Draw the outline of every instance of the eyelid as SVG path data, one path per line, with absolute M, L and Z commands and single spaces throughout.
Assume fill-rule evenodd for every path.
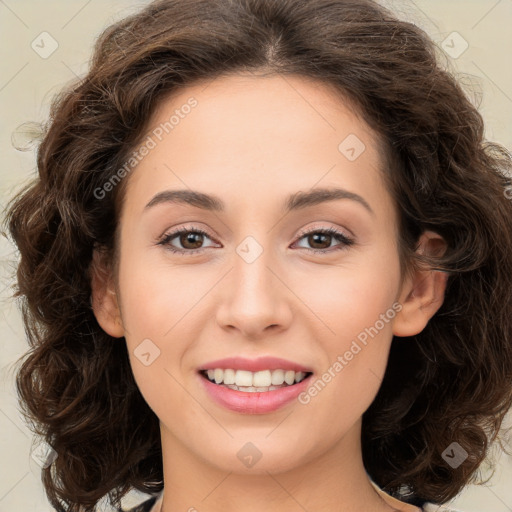
M 325 227 L 325 225 L 319 226 L 314 226 L 310 227 L 301 229 L 298 234 L 296 238 L 300 238 L 308 234 L 320 231 L 338 233 L 348 239 L 356 239 L 355 235 L 349 229 L 332 226 Z M 343 234 L 343 230 L 347 232 Z
M 345 234 L 340 228 L 332 226 L 327 227 L 323 226 L 315 226 L 307 228 L 301 229 L 297 235 L 292 245 L 293 246 L 303 238 L 313 233 L 321 233 L 330 235 L 342 241 L 341 247 L 337 246 L 334 248 L 322 249 L 308 248 L 302 247 L 305 251 L 316 253 L 328 254 L 336 251 L 345 249 L 355 243 L 355 238 L 347 228 L 350 235 Z M 206 230 L 197 226 L 183 226 L 167 232 L 158 239 L 157 245 L 162 245 L 175 254 L 189 255 L 204 251 L 207 247 L 202 247 L 195 249 L 182 249 L 171 246 L 169 242 L 173 239 L 181 234 L 190 232 L 202 234 L 209 238 L 214 242 L 218 243 L 212 235 Z
M 197 233 L 204 235 L 212 240 L 217 243 L 218 243 L 212 235 L 206 230 L 197 226 L 190 226 L 186 225 L 175 229 L 165 233 L 158 239 L 157 244 L 163 246 L 172 252 L 176 253 L 185 254 L 191 254 L 202 251 L 206 248 L 202 247 L 197 249 L 182 249 L 171 246 L 169 242 L 181 234 L 190 232 Z
M 292 245 L 294 245 L 307 236 L 314 233 L 319 233 L 326 234 L 338 239 L 342 242 L 333 248 L 324 249 L 306 248 L 302 248 L 309 252 L 325 254 L 331 254 L 337 251 L 345 250 L 349 247 L 355 244 L 355 237 L 352 235 L 347 235 L 339 228 L 333 226 L 327 227 L 318 227 L 314 226 L 300 231 Z

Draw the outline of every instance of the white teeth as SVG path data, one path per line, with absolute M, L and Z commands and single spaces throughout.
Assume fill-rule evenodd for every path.
M 271 384 L 274 385 L 282 385 L 284 382 L 284 371 L 279 369 L 278 370 L 274 370 L 272 373 L 271 380 Z
M 226 388 L 227 387 L 234 390 L 238 390 L 246 392 L 264 392 L 271 391 L 277 389 L 278 389 L 283 386 L 258 387 L 242 387 L 238 388 L 236 385 L 226 385 Z
M 290 385 L 294 384 L 295 380 L 295 372 L 293 371 L 286 371 L 285 376 L 285 382 L 289 385 Z
M 222 383 L 223 379 L 223 370 L 221 369 L 215 369 L 214 372 L 214 379 L 217 384 Z
M 255 387 L 266 387 L 270 386 L 271 382 L 271 374 L 270 370 L 267 370 L 263 371 L 255 372 L 252 377 L 252 385 Z
M 237 370 L 236 373 L 235 380 L 235 384 L 238 386 L 252 386 L 253 384 L 253 376 L 252 372 L 241 370 Z
M 244 387 L 244 391 L 251 387 L 255 391 L 261 389 L 267 391 L 269 388 L 276 389 L 275 386 L 280 387 L 284 385 L 292 385 L 301 381 L 305 378 L 306 373 L 301 371 L 297 372 L 290 370 L 285 371 L 281 369 L 252 372 L 243 370 L 225 369 L 208 369 L 206 373 L 210 381 L 214 381 L 217 384 L 223 384 L 233 389 L 240 387 Z
M 225 369 L 224 372 L 223 379 L 223 383 L 226 385 L 234 385 L 236 381 L 236 374 L 234 370 L 230 369 Z

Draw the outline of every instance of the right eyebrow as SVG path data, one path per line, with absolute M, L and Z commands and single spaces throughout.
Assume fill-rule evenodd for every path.
M 222 200 L 215 196 L 192 190 L 166 190 L 155 195 L 144 208 L 148 209 L 162 203 L 169 203 L 188 204 L 200 208 L 213 211 L 224 211 L 224 204 Z
M 344 189 L 333 187 L 335 188 L 318 188 L 307 191 L 299 191 L 290 195 L 285 202 L 285 211 L 288 212 L 320 204 L 324 202 L 343 199 L 348 199 L 359 203 L 370 213 L 374 216 L 374 212 L 370 206 L 364 198 L 357 194 Z M 171 203 L 186 204 L 207 210 L 219 212 L 225 210 L 225 204 L 219 197 L 197 191 L 186 189 L 188 190 L 165 190 L 155 195 L 148 203 L 145 207 L 146 210 L 160 204 L 167 203 Z

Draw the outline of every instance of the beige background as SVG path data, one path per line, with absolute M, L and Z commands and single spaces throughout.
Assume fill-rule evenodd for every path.
M 123 0 L 104 2 L 97 0 L 49 0 L 44 2 L 32 0 L 0 0 L 0 111 L 2 122 L 0 128 L 0 204 L 3 208 L 11 193 L 35 173 L 35 153 L 31 150 L 22 153 L 13 148 L 11 138 L 16 128 L 25 121 L 43 121 L 47 115 L 49 101 L 62 86 L 85 72 L 93 41 L 102 30 L 113 21 L 135 11 L 148 2 Z M 467 88 L 477 88 L 470 94 L 486 120 L 486 136 L 512 149 L 512 69 L 510 58 L 512 47 L 512 0 L 382 0 L 384 4 L 392 8 L 403 18 L 413 22 L 425 29 L 439 46 L 446 49 L 446 65 L 462 79 Z M 13 362 L 26 351 L 27 345 L 16 304 L 9 300 L 12 271 L 16 255 L 13 247 L 1 237 L 0 242 L 0 341 L 0 433 L 0 512 L 30 511 L 46 512 L 51 510 L 45 498 L 40 481 L 40 466 L 30 455 L 32 437 L 18 413 L 13 384 Z M 485 487 L 469 486 L 454 502 L 454 506 L 468 512 L 512 512 L 512 458 L 504 455 L 500 457 L 497 472 Z M 43 59 L 30 45 L 39 41 L 41 32 L 48 32 L 58 45 L 56 52 Z M 23 144 L 25 136 L 17 134 L 16 144 Z M 142 497 L 134 493 L 129 503 L 139 501 Z M 50 48 L 51 39 L 46 39 L 45 49 Z M 469 48 L 459 56 L 466 42 Z

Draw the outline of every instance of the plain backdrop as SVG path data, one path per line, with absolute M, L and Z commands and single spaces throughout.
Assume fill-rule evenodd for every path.
M 139 9 L 148 2 L 128 0 L 101 1 L 97 0 L 0 0 L 0 204 L 3 208 L 13 192 L 36 174 L 34 149 L 22 152 L 13 147 L 13 138 L 17 145 L 25 143 L 23 134 L 13 134 L 20 125 L 28 121 L 45 121 L 50 100 L 63 86 L 86 72 L 93 42 L 102 30 L 114 21 Z M 447 66 L 459 77 L 473 102 L 478 106 L 486 122 L 486 137 L 512 149 L 512 69 L 510 57 L 512 46 L 512 0 L 382 0 L 383 4 L 391 8 L 401 17 L 422 27 L 444 52 Z M 13 383 L 14 363 L 28 348 L 17 305 L 9 299 L 16 253 L 13 246 L 2 237 L 0 241 L 0 305 L 0 512 L 47 512 L 51 510 L 42 489 L 39 463 L 31 454 L 33 438 L 18 411 Z M 453 502 L 454 506 L 468 512 L 512 512 L 512 458 L 495 450 L 499 461 L 498 470 L 485 486 L 468 486 Z M 126 500 L 127 506 L 142 500 L 143 495 L 132 493 Z M 109 510 L 103 504 L 100 510 Z M 481 470 L 486 475 L 486 465 Z

